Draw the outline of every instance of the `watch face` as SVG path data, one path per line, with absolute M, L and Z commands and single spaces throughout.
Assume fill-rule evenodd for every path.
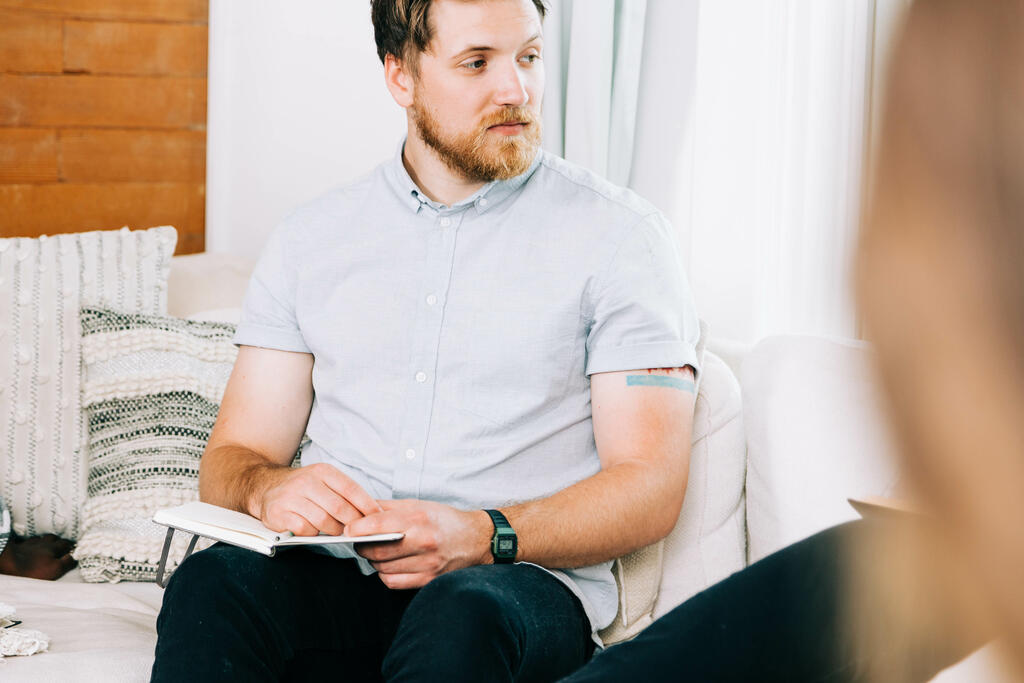
M 498 541 L 498 548 L 499 552 L 504 553 L 511 552 L 515 550 L 515 544 L 514 539 L 508 538 L 500 538 Z

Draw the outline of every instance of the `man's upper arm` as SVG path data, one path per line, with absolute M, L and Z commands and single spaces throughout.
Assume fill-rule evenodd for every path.
M 625 462 L 645 462 L 656 466 L 668 476 L 686 478 L 695 396 L 694 372 L 687 367 L 598 373 L 591 376 L 591 392 L 593 427 L 597 449 L 603 469 Z
M 282 465 L 289 464 L 296 453 L 307 424 L 313 399 L 312 372 L 313 358 L 311 354 L 255 347 L 242 345 L 227 386 L 207 450 L 226 445 L 242 446 Z

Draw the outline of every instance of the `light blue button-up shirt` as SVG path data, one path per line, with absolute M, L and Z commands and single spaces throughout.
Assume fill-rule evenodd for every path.
M 592 427 L 589 375 L 601 372 L 697 364 L 698 321 L 667 220 L 641 198 L 553 155 L 540 151 L 528 171 L 513 179 L 489 183 L 468 198 L 449 207 L 430 200 L 414 185 L 398 154 L 364 178 L 294 211 L 272 234 L 253 273 L 235 343 L 314 354 L 314 398 L 302 464 L 325 462 L 336 466 L 377 498 L 423 498 L 465 509 L 491 508 L 546 497 L 600 471 Z M 619 603 L 610 561 L 593 566 L 553 571 L 581 600 L 595 631 L 611 623 Z

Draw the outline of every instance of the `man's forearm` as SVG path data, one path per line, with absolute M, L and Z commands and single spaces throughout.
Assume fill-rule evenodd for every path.
M 290 466 L 278 464 L 247 448 L 231 445 L 223 445 L 207 450 L 201 459 L 199 478 L 199 492 L 201 501 L 248 513 L 260 517 L 260 503 L 263 493 L 276 483 L 290 470 Z
M 554 568 L 583 566 L 609 560 L 650 544 L 666 536 L 674 526 L 682 504 L 686 483 L 686 458 L 680 463 L 668 468 L 647 462 L 624 462 L 608 468 L 550 497 L 501 509 L 517 532 L 519 547 L 516 559 Z

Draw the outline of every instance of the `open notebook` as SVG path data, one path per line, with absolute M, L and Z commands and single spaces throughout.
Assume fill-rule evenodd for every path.
M 363 536 L 296 536 L 287 531 L 281 532 L 270 530 L 259 520 L 249 515 L 206 503 L 192 502 L 181 506 L 157 511 L 153 518 L 153 522 L 169 527 L 157 573 L 157 583 L 165 587 L 164 571 L 174 531 L 179 530 L 194 534 L 182 561 L 191 554 L 199 537 L 209 538 L 252 550 L 273 557 L 277 548 L 301 545 L 319 545 L 347 543 L 392 541 L 401 539 L 405 535 L 396 532 Z

